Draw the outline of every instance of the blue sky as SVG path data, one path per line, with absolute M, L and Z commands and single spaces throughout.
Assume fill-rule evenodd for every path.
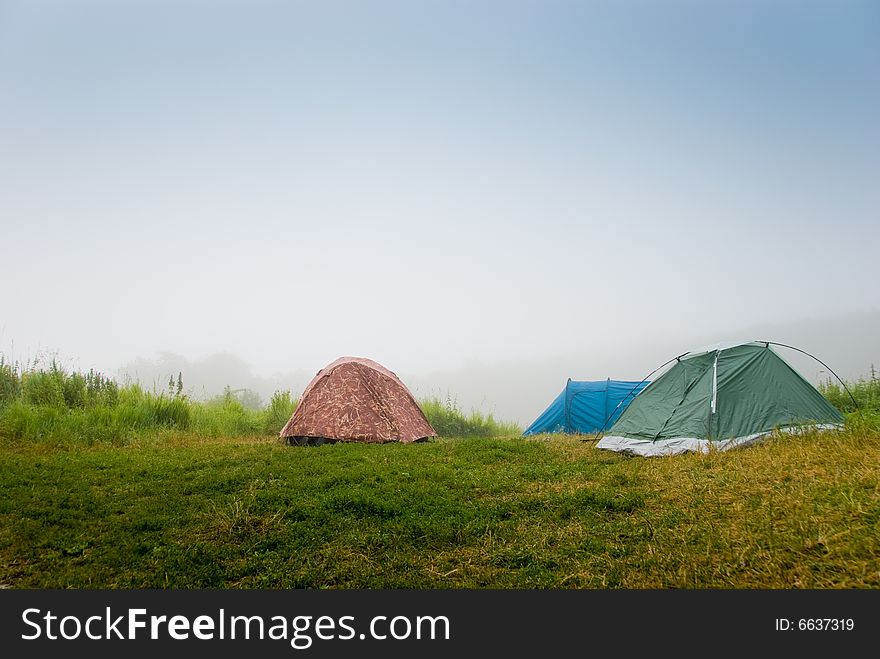
M 105 370 L 166 350 L 195 359 L 219 351 L 233 352 L 262 372 L 301 368 L 312 371 L 343 353 L 372 357 L 401 372 L 424 373 L 467 363 L 578 358 L 571 370 L 588 371 L 591 349 L 604 354 L 662 340 L 669 346 L 725 340 L 757 324 L 877 311 L 880 185 L 880 4 L 865 2 L 0 2 L 0 212 L 5 250 L 0 266 L 5 313 L 0 316 L 0 349 L 24 357 L 46 349 Z

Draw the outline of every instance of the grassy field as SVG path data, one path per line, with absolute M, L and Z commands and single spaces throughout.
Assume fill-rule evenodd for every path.
M 321 588 L 880 588 L 880 383 L 875 375 L 847 386 L 857 402 L 841 387 L 828 383 L 821 391 L 848 415 L 846 432 L 775 438 L 755 446 L 725 453 L 654 459 L 631 458 L 603 451 L 575 437 L 541 436 L 522 440 L 518 427 L 475 412 L 464 414 L 452 399 L 421 401 L 427 417 L 443 439 L 424 444 L 284 446 L 276 435 L 297 404 L 289 392 L 279 392 L 263 407 L 251 407 L 231 393 L 198 402 L 185 394 L 180 374 L 161 392 L 118 383 L 98 373 L 68 373 L 54 363 L 23 367 L 0 360 L 0 587 L 29 588 L 302 587 Z
M 275 437 L 216 438 L 164 429 L 124 445 L 59 446 L 52 443 L 5 443 L 0 453 L 0 585 L 17 588 L 161 588 L 220 587 L 245 588 L 821 588 L 880 587 L 880 432 L 872 417 L 852 417 L 847 432 L 773 439 L 752 447 L 722 453 L 653 459 L 631 458 L 595 449 L 593 443 L 557 437 L 440 440 L 426 444 L 283 446 Z

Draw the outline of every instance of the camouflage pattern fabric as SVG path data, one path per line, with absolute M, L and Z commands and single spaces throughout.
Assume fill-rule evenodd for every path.
M 282 438 L 323 438 L 327 440 L 379 443 L 397 441 L 408 443 L 437 435 L 413 396 L 395 374 L 372 360 L 353 357 L 342 357 L 318 372 L 306 388 L 293 415 L 280 433 Z

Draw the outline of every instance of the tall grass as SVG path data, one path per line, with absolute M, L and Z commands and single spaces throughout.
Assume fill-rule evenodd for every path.
M 484 415 L 476 411 L 466 414 L 459 408 L 455 400 L 450 397 L 443 400 L 435 396 L 420 401 L 420 405 L 428 420 L 440 437 L 493 437 L 517 435 L 521 434 L 522 429 L 515 423 L 497 421 L 492 414 Z
M 828 400 L 845 414 L 847 427 L 860 432 L 880 432 L 880 380 L 872 364 L 869 377 L 846 383 L 846 387 L 837 382 L 828 381 L 819 385 L 819 390 Z
M 70 372 L 53 360 L 46 365 L 34 364 L 25 366 L 7 363 L 0 355 L 0 443 L 44 443 L 52 445 L 108 444 L 125 445 L 140 437 L 165 431 L 185 432 L 204 437 L 276 436 L 295 410 L 298 401 L 287 391 L 276 391 L 266 406 L 254 408 L 255 394 L 246 390 L 233 390 L 227 387 L 223 394 L 205 401 L 196 401 L 184 392 L 182 374 L 170 379 L 166 391 L 150 391 L 137 384 L 120 385 L 112 379 L 93 370 L 86 373 Z M 473 411 L 465 414 L 451 397 L 444 400 L 434 397 L 421 402 L 422 408 L 438 435 L 445 437 L 493 437 L 517 435 L 522 431 L 516 424 L 500 422 L 492 416 Z
M 206 401 L 196 401 L 183 392 L 182 374 L 170 380 L 166 391 L 149 391 L 137 384 L 121 385 L 104 374 L 91 370 L 87 373 L 69 372 L 52 359 L 47 365 L 9 363 L 0 354 L 0 442 L 44 442 L 52 444 L 93 443 L 125 444 L 140 436 L 165 430 L 186 432 L 205 437 L 235 437 L 277 434 L 293 413 L 298 402 L 289 391 L 276 391 L 267 405 L 254 409 L 251 391 L 226 389 L 224 394 Z M 469 438 L 509 437 L 522 433 L 519 426 L 473 410 L 465 414 L 453 398 L 433 396 L 420 401 L 421 408 L 439 436 Z M 824 396 L 847 415 L 847 424 L 870 430 L 880 429 L 880 380 L 872 367 L 870 377 L 846 384 L 855 399 L 855 404 L 842 385 L 828 381 L 818 387 Z
M 869 377 L 847 383 L 845 389 L 840 383 L 829 380 L 818 386 L 821 393 L 834 405 L 843 412 L 853 412 L 859 410 L 872 413 L 880 413 L 880 380 L 872 364 Z
M 92 370 L 87 373 L 69 372 L 53 360 L 46 366 L 12 364 L 0 358 L 0 441 L 9 443 L 84 444 L 126 444 L 139 437 L 168 430 L 208 437 L 236 437 L 277 433 L 295 409 L 296 402 L 288 391 L 276 392 L 268 406 L 263 409 L 248 409 L 228 388 L 224 395 L 207 401 L 195 401 L 183 392 L 182 376 L 169 380 L 168 391 L 149 391 L 137 384 L 121 386 L 111 378 Z
M 277 435 L 292 415 L 298 402 L 292 398 L 290 391 L 276 391 L 273 395 L 265 411 L 263 431 L 268 434 Z
M 0 354 L 0 407 L 4 406 L 15 400 L 19 397 L 21 388 L 21 381 L 17 369 L 5 361 L 4 357 Z

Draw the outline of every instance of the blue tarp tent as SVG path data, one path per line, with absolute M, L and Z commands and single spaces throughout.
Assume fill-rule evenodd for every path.
M 560 432 L 589 434 L 610 428 L 636 395 L 650 383 L 646 381 L 642 382 L 609 380 L 601 381 L 573 381 L 569 379 L 564 390 L 534 422 L 524 431 L 523 435 Z

